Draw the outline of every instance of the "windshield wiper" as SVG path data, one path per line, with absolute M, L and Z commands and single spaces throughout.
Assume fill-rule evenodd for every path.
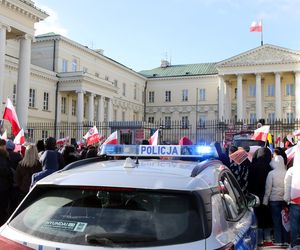
M 112 245 L 115 243 L 131 243 L 152 242 L 157 240 L 157 237 L 138 234 L 120 233 L 101 233 L 97 234 L 86 234 L 85 237 L 85 241 L 90 244 L 97 245 Z

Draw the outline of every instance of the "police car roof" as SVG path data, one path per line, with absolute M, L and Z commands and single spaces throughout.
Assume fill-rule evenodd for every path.
M 139 164 L 133 168 L 124 168 L 125 160 L 117 160 L 96 162 L 81 166 L 65 171 L 59 171 L 45 178 L 38 182 L 38 185 L 47 184 L 73 186 L 97 186 L 120 187 L 126 187 L 144 189 L 158 189 L 181 190 L 192 190 L 209 188 L 217 185 L 218 173 L 220 171 L 219 166 L 223 164 L 218 161 L 207 161 L 203 163 L 186 161 L 160 160 L 149 159 L 145 160 L 139 160 Z M 208 167 L 204 166 L 203 171 L 201 171 L 194 177 L 190 176 L 194 169 L 202 166 L 206 164 Z

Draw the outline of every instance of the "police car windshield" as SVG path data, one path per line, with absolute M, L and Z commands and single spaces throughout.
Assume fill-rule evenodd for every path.
M 10 223 L 12 227 L 38 238 L 58 242 L 81 245 L 91 245 L 115 247 L 140 247 L 178 244 L 200 240 L 205 238 L 205 233 L 202 225 L 207 223 L 203 204 L 199 196 L 190 192 L 183 192 L 128 189 L 128 188 L 90 187 L 37 186 L 31 193 L 19 209 Z

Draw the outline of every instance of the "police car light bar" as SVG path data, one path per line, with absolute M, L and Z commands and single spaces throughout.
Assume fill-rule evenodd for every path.
M 159 157 L 163 156 L 168 157 L 216 157 L 217 153 L 214 146 L 194 145 L 183 145 L 185 146 L 177 145 L 159 145 L 155 146 L 149 145 L 111 145 L 107 144 L 100 147 L 99 155 L 117 156 L 121 156 L 148 157 Z

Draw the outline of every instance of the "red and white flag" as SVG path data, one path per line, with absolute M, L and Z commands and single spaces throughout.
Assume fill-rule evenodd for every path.
M 3 131 L 5 132 L 0 136 L 0 138 L 7 141 L 8 137 L 7 139 L 7 130 Z
M 154 145 L 154 146 L 158 145 L 159 131 L 159 129 L 157 129 L 149 139 L 149 141 L 148 139 L 149 145 Z
M 103 141 L 103 136 L 99 135 L 99 134 L 98 130 L 96 126 L 95 126 L 91 128 L 90 128 L 88 132 L 82 137 L 85 139 L 86 139 L 87 145 L 87 146 L 100 142 L 102 139 Z
M 296 202 L 294 203 L 300 204 L 300 143 L 293 147 L 296 147 L 294 159 L 293 172 L 293 176 L 291 186 L 291 201 Z
M 8 97 L 7 99 L 6 106 L 3 115 L 3 119 L 7 120 L 11 123 L 12 127 L 12 131 L 14 136 L 16 136 L 19 132 L 21 129 L 17 115 L 14 107 L 12 103 Z
M 293 133 L 294 136 L 300 136 L 300 130 L 295 130 Z
M 57 145 L 63 145 L 69 143 L 69 136 L 66 136 L 68 137 L 58 139 L 56 142 Z
M 297 145 L 290 147 L 289 148 L 285 150 L 285 152 L 287 156 L 287 162 L 289 162 L 294 158 L 297 147 L 296 147 Z
M 14 139 L 14 144 L 18 145 L 22 145 L 25 141 L 25 137 L 23 127 L 19 132 Z
M 250 28 L 250 32 L 262 32 L 262 23 L 260 20 L 259 22 L 253 21 L 251 24 Z
M 266 141 L 267 139 L 270 128 L 270 126 L 269 125 L 265 125 L 259 128 L 254 131 L 254 134 L 251 139 L 253 140 L 257 140 Z
M 111 144 L 118 144 L 118 134 L 116 130 L 115 132 L 114 132 L 106 139 L 102 145 Z

